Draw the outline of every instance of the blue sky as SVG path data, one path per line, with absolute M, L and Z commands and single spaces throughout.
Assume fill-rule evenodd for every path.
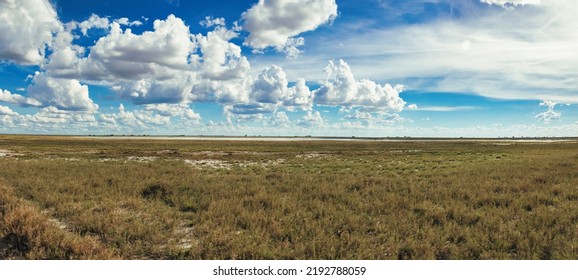
M 31 0 L 0 0 L 0 17 L 4 23 L 0 28 L 0 133 L 85 134 L 263 135 L 483 137 L 539 136 L 578 136 L 578 71 L 577 4 L 566 0 L 416 0 L 412 1 L 372 0 L 343 1 L 337 0 L 199 1 L 173 0 L 113 1 Z

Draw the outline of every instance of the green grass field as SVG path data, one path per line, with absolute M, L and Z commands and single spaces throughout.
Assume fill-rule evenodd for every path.
M 7 259 L 578 259 L 578 142 L 463 141 L 184 141 L 137 139 L 99 139 L 66 137 L 0 136 L 0 258 Z

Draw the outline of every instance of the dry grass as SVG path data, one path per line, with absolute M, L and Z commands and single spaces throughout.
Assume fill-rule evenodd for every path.
M 118 258 L 112 251 L 106 248 L 95 238 L 84 236 L 65 231 L 65 225 L 57 220 L 48 218 L 30 203 L 16 197 L 11 189 L 4 182 L 0 181 L 0 238 L 0 258 L 5 259 L 111 259 Z
M 0 148 L 7 155 L 0 158 L 0 175 L 13 190 L 1 193 L 2 217 L 0 237 L 25 236 L 25 247 L 14 241 L 8 258 L 58 258 L 193 259 L 578 259 L 578 144 L 573 142 L 540 144 L 515 142 L 508 146 L 492 142 L 271 142 L 120 140 L 106 140 L 73 138 L 0 136 Z M 18 209 L 31 214 L 15 214 L 13 209 Z

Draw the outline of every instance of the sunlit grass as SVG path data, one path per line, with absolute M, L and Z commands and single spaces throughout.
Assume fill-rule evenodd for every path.
M 327 141 L 281 142 L 124 140 L 75 138 L 5 136 L 0 138 L 0 149 L 10 151 L 7 156 L 0 158 L 0 174 L 11 194 L 9 198 L 2 196 L 1 207 L 0 236 L 27 236 L 49 241 L 31 242 L 4 250 L 5 258 L 35 258 L 221 259 L 578 259 L 578 143 L 510 143 L 506 146 L 488 142 L 339 142 Z M 14 203 L 23 204 L 46 220 L 54 219 L 66 226 L 64 230 L 52 225 L 50 231 L 63 232 L 74 242 L 95 242 L 109 253 L 65 249 L 69 247 L 51 243 L 44 230 L 25 233 L 13 227 L 9 215 Z

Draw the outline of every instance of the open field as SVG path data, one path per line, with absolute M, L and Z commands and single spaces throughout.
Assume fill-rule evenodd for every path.
M 0 136 L 0 258 L 9 259 L 405 259 L 578 259 L 578 142 L 463 141 L 216 141 L 212 140 L 120 139 L 25 136 Z

